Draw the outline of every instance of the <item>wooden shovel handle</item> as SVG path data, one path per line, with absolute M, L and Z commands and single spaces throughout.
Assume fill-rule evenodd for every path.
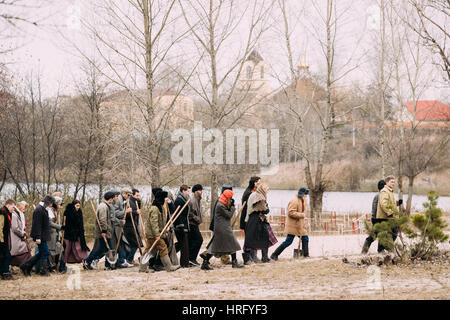
M 100 232 L 102 231 L 101 228 L 99 219 L 97 215 L 97 211 L 94 206 L 92 201 L 91 200 L 91 205 L 94 210 L 94 214 L 96 218 Z M 106 238 L 106 236 L 102 235 L 103 238 L 106 244 L 108 250 L 110 250 L 110 248 L 108 242 Z
M 127 213 L 126 211 L 129 207 L 129 199 L 127 199 L 127 204 L 125 210 L 123 221 L 123 224 L 118 238 L 115 251 L 117 252 L 118 249 L 120 244 L 122 233 L 123 235 L 123 230 L 127 215 Z
M 174 218 L 169 220 L 169 221 L 163 229 L 159 237 L 161 237 L 166 231 L 175 221 L 187 205 L 190 201 L 192 199 L 188 199 L 184 205 L 181 209 L 177 214 Z M 149 251 L 150 253 L 156 244 L 157 242 L 157 241 L 155 241 Z

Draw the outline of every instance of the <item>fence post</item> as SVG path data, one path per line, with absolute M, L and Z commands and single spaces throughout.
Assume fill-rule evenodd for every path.
M 355 222 L 353 219 L 352 224 L 352 229 L 353 233 L 356 233 L 355 226 Z

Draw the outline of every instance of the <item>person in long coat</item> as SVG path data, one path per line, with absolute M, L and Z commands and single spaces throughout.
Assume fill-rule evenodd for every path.
M 247 212 L 247 203 L 249 198 L 252 193 L 256 191 L 257 186 L 261 183 L 260 177 L 255 176 L 250 178 L 249 184 L 242 196 L 241 203 L 243 207 L 241 212 L 240 221 L 240 227 L 245 237 L 245 232 Z M 251 261 L 255 263 L 257 262 L 256 255 L 256 250 L 247 250 L 244 246 L 244 250 L 242 254 L 244 265 L 247 265 Z
M 0 210 L 0 264 L 1 280 L 15 280 L 15 278 L 11 275 L 10 271 L 11 253 L 10 254 L 11 237 L 10 233 L 11 227 L 11 215 L 14 211 L 15 201 L 9 198 L 5 203 L 5 204 Z
M 241 250 L 239 243 L 234 235 L 231 224 L 231 218 L 233 217 L 235 210 L 233 195 L 233 191 L 229 190 L 225 190 L 220 197 L 214 213 L 214 237 L 200 269 L 207 270 L 212 270 L 209 264 L 209 259 L 214 255 L 231 255 L 232 259 L 232 268 L 242 268 L 243 265 L 238 264 L 236 256 L 237 251 Z
M 19 201 L 16 206 L 14 212 L 12 213 L 11 230 L 11 265 L 18 266 L 22 264 L 31 258 L 31 250 L 28 244 L 27 239 L 27 235 L 25 229 L 25 216 L 23 212 L 25 211 L 27 204 L 25 201 Z
M 248 251 L 253 250 L 262 250 L 262 262 L 269 262 L 270 260 L 268 256 L 268 248 L 277 242 L 266 216 L 270 212 L 267 203 L 267 194 L 270 188 L 265 184 L 260 184 L 257 188 L 255 192 L 251 194 L 248 200 L 245 235 L 244 249 Z
M 305 187 L 299 188 L 299 190 L 297 195 L 289 202 L 287 210 L 288 214 L 286 223 L 285 232 L 287 236 L 284 242 L 272 253 L 271 258 L 276 261 L 278 257 L 287 247 L 291 245 L 295 237 L 296 236 L 301 237 L 302 247 L 302 253 L 304 257 L 309 257 L 309 251 L 308 247 L 309 239 L 307 232 L 305 217 L 306 219 L 306 197 L 310 191 Z
M 80 201 L 75 200 L 70 203 L 67 206 L 64 213 L 65 221 L 64 241 L 65 249 L 64 254 L 64 258 L 67 263 L 81 263 L 85 259 L 86 259 L 90 250 L 86 243 L 84 230 L 83 213 L 82 213 Z
M 114 201 L 113 205 L 114 209 L 114 213 L 112 217 L 113 229 L 113 233 L 112 244 L 115 249 L 117 246 L 117 241 L 120 241 L 118 249 L 119 255 L 116 265 L 119 268 L 123 268 L 132 267 L 132 265 L 127 262 L 126 259 L 128 253 L 125 247 L 125 244 L 123 240 L 123 229 L 125 224 L 123 219 L 126 215 L 130 215 L 132 211 L 131 207 L 129 205 L 129 199 L 132 195 L 132 191 L 128 188 L 122 188 L 119 195 L 117 200 Z
M 124 226 L 123 233 L 127 243 L 126 243 L 130 250 L 129 251 L 126 256 L 127 264 L 134 266 L 134 258 L 135 254 L 139 247 L 144 247 L 139 233 L 139 216 L 141 212 L 140 208 L 142 207 L 140 197 L 139 190 L 135 189 L 132 189 L 132 195 L 129 199 L 129 205 L 132 210 L 131 213 L 127 214 Z

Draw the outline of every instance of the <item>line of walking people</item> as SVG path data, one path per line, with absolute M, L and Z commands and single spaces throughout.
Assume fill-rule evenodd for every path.
M 80 201 L 74 200 L 66 206 L 62 221 L 60 215 L 63 205 L 61 194 L 57 193 L 45 197 L 34 209 L 31 232 L 29 236 L 25 233 L 25 211 L 28 204 L 23 201 L 17 203 L 13 200 L 7 200 L 4 207 L 0 211 L 4 219 L 0 218 L 3 237 L 0 242 L 0 252 L 2 279 L 9 280 L 13 278 L 9 270 L 10 265 L 19 266 L 25 276 L 30 276 L 34 266 L 36 272 L 43 276 L 48 276 L 50 271 L 67 272 L 66 263 L 82 263 L 84 270 L 98 269 L 98 261 L 105 256 L 105 269 L 127 268 L 139 265 L 139 272 L 172 271 L 182 267 L 186 268 L 200 266 L 202 270 L 212 270 L 210 259 L 214 256 L 220 258 L 230 256 L 232 268 L 242 268 L 237 259 L 237 253 L 241 248 L 232 228 L 232 219 L 237 214 L 232 186 L 224 186 L 219 197 L 214 206 L 210 227 L 213 234 L 203 253 L 199 254 L 203 239 L 199 226 L 203 221 L 202 196 L 203 188 L 199 183 L 190 188 L 186 185 L 181 185 L 176 196 L 171 192 L 157 187 L 152 189 L 152 202 L 149 210 L 141 210 L 142 206 L 139 190 L 124 188 L 120 191 L 109 191 L 104 194 L 103 199 L 95 210 L 94 245 L 91 252 L 85 241 L 83 214 Z M 257 177 L 252 177 L 241 199 L 240 227 L 245 235 L 242 257 L 244 266 L 258 262 L 257 251 L 261 250 L 261 262 L 266 263 L 271 260 L 277 260 L 282 251 L 291 245 L 296 236 L 301 238 L 303 256 L 309 256 L 307 230 L 305 221 L 307 188 L 302 187 L 288 205 L 288 215 L 286 223 L 286 239 L 268 258 L 268 249 L 278 242 L 267 218 L 270 212 L 267 197 L 270 188 Z M 148 254 L 151 258 L 146 261 L 140 259 L 136 264 L 134 258 L 138 249 L 142 257 Z M 32 257 L 28 237 L 35 242 L 35 253 Z M 117 259 L 108 259 L 108 251 L 117 254 Z M 198 255 L 204 260 L 201 264 L 197 260 Z M 173 219 L 168 229 L 164 227 Z

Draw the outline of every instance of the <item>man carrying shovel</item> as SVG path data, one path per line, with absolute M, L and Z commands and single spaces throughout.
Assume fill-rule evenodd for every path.
M 144 254 L 148 253 L 152 247 L 159 252 L 160 259 L 164 266 L 166 271 L 170 272 L 179 269 L 181 265 L 172 265 L 171 261 L 168 254 L 168 249 L 165 241 L 164 240 L 168 235 L 168 230 L 161 235 L 167 223 L 163 211 L 164 204 L 169 194 L 165 191 L 157 191 L 155 194 L 155 198 L 148 214 L 144 213 L 144 220 L 146 220 L 146 235 L 147 239 Z M 148 266 L 148 262 L 144 263 L 140 263 L 139 272 L 149 272 Z
M 83 268 L 87 270 L 91 270 L 93 269 L 91 265 L 92 261 L 96 259 L 100 259 L 108 252 L 111 247 L 111 243 L 112 233 L 113 228 L 111 218 L 112 204 L 114 200 L 115 193 L 111 191 L 107 191 L 104 196 L 104 200 L 99 204 L 96 214 L 95 233 L 95 242 L 94 248 L 91 252 L 89 256 L 83 261 Z M 113 268 L 106 258 L 105 260 L 105 266 L 107 270 L 112 270 Z

